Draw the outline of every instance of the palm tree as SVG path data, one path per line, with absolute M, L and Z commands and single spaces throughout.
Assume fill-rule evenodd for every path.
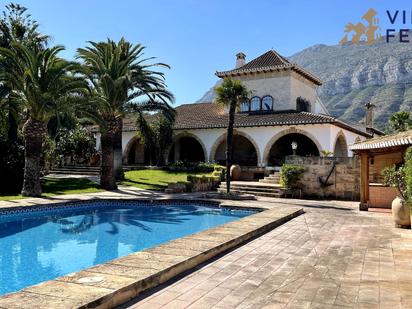
M 9 48 L 11 47 L 12 42 L 17 42 L 30 48 L 45 48 L 50 37 L 42 34 L 37 30 L 39 25 L 27 12 L 27 8 L 20 5 L 11 3 L 11 4 L 5 6 L 6 10 L 3 11 L 3 15 L 0 19 L 0 47 Z M 16 142 L 17 138 L 19 111 L 20 113 L 19 106 L 13 105 L 5 100 L 10 92 L 10 88 L 5 84 L 0 84 L 0 97 L 4 102 L 3 106 L 8 110 L 8 139 Z
M 78 49 L 78 57 L 84 61 L 84 73 L 88 80 L 93 84 L 95 93 L 95 101 L 99 107 L 98 111 L 103 121 L 100 125 L 102 154 L 101 167 L 101 185 L 105 188 L 111 190 L 116 189 L 116 179 L 121 179 L 123 174 L 122 169 L 122 119 L 127 112 L 136 112 L 160 110 L 164 111 L 171 110 L 169 103 L 174 100 L 173 96 L 166 88 L 163 72 L 151 70 L 153 67 L 170 68 L 165 64 L 161 63 L 147 64 L 147 61 L 154 58 L 143 58 L 145 48 L 139 44 L 134 46 L 123 38 L 118 42 L 108 39 L 107 42 L 89 42 L 90 46 L 83 49 Z
M 65 48 L 59 45 L 51 48 L 37 49 L 30 48 L 18 43 L 12 43 L 10 48 L 0 48 L 0 82 L 10 86 L 10 91 L 7 98 L 8 101 L 21 107 L 26 120 L 23 126 L 23 135 L 25 143 L 25 163 L 22 196 L 41 196 L 40 173 L 40 159 L 43 141 L 47 131 L 47 125 L 50 119 L 58 113 L 75 111 L 83 101 L 82 99 L 87 92 L 88 86 L 85 80 L 73 74 L 78 65 L 60 58 L 58 54 Z
M 392 114 L 390 118 L 389 119 L 389 125 L 391 129 L 392 130 L 396 132 L 406 131 L 407 130 L 411 128 L 412 128 L 412 114 L 406 111 L 399 111 L 393 114 Z
M 240 104 L 249 100 L 249 92 L 245 86 L 243 85 L 241 81 L 228 78 L 226 78 L 221 85 L 215 88 L 216 97 L 215 102 L 219 104 L 229 108 L 229 115 L 227 131 L 227 138 L 226 161 L 226 176 L 227 194 L 231 193 L 230 192 L 230 168 L 232 164 L 233 158 L 233 131 L 235 116 L 236 109 L 239 108 Z

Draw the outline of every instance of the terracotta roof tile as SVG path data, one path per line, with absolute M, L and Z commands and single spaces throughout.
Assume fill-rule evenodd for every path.
M 365 129 L 357 126 L 351 125 L 328 115 L 305 112 L 298 112 L 292 111 L 265 113 L 237 113 L 235 119 L 235 127 L 277 126 L 290 125 L 321 124 L 334 124 L 339 126 L 366 136 L 369 136 Z M 228 117 L 223 107 L 213 103 L 197 103 L 193 104 L 186 104 L 176 107 L 177 115 L 174 129 L 180 130 L 185 129 L 196 129 L 227 128 Z
M 242 66 L 238 68 L 232 70 L 217 72 L 216 73 L 217 76 L 222 78 L 230 76 L 235 76 L 252 73 L 268 72 L 280 70 L 292 70 L 310 80 L 316 84 L 321 86 L 322 82 L 318 77 L 307 71 L 298 65 L 294 63 L 289 62 L 286 58 L 280 55 L 274 50 L 269 50 L 269 51 L 254 59 Z
M 350 149 L 355 151 L 358 150 L 365 150 L 378 149 L 394 147 L 401 146 L 407 146 L 412 145 L 412 129 L 407 131 L 401 132 L 393 134 L 382 136 L 374 138 L 364 141 L 353 144 Z

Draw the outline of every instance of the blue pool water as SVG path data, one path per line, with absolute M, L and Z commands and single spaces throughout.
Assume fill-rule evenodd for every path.
M 209 207 L 191 203 L 178 203 L 172 204 L 146 203 L 133 201 L 125 202 L 87 202 L 81 205 L 71 206 L 13 214 L 0 214 L 0 295 L 18 290 L 28 286 L 111 260 L 124 255 L 158 245 L 167 241 L 204 230 L 251 214 L 253 212 L 221 209 L 214 207 Z

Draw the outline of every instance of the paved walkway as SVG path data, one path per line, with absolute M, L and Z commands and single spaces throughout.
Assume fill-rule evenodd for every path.
M 296 308 L 412 308 L 412 234 L 410 230 L 395 229 L 392 224 L 390 214 L 384 213 L 358 212 L 356 203 L 338 202 L 323 202 L 274 199 L 274 207 L 281 207 L 290 204 L 305 206 L 306 214 L 294 219 L 265 235 L 241 247 L 186 276 L 142 295 L 121 308 Z

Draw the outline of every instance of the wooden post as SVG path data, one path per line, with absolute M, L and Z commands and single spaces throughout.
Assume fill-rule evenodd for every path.
M 360 186 L 360 202 L 359 209 L 365 211 L 369 210 L 368 209 L 369 193 L 369 158 L 368 153 L 364 152 L 362 152 L 360 156 L 361 156 L 360 169 L 361 169 L 360 174 L 361 181 Z

